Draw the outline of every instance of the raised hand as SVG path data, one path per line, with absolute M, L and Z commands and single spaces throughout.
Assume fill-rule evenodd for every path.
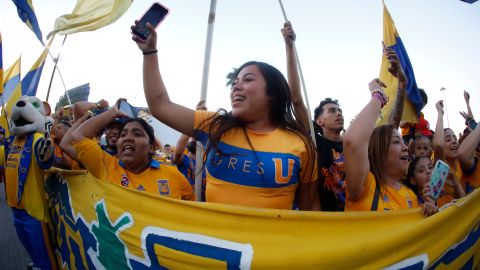
M 156 44 L 157 46 L 157 33 L 154 27 L 149 23 L 147 23 L 146 26 L 147 28 L 150 32 L 151 33 L 149 37 L 145 40 L 144 40 L 137 36 L 132 33 L 132 40 L 136 42 L 139 48 L 144 54 L 150 52 L 156 51 L 157 49 Z M 136 20 L 134 25 L 131 26 L 132 31 L 134 28 L 139 22 L 140 21 Z
M 466 113 L 462 111 L 459 112 L 466 121 L 469 117 L 470 116 Z
M 206 104 L 206 100 L 202 100 L 198 102 L 196 106 L 196 110 L 204 110 L 206 111 L 207 109 Z
M 296 38 L 295 32 L 293 30 L 291 23 L 288 21 L 284 23 L 284 27 L 281 30 L 282 33 L 284 38 L 285 44 L 290 47 L 294 45 L 293 44 Z
M 392 48 L 387 48 L 385 52 L 385 54 L 390 64 L 390 66 L 388 70 L 391 74 L 399 80 L 399 87 L 401 87 L 401 84 L 405 84 L 406 87 L 406 77 L 404 73 L 403 69 L 396 53 L 395 50 L 391 49 Z
M 436 108 L 438 113 L 439 114 L 443 115 L 444 113 L 444 107 L 443 100 L 439 100 L 436 104 Z
M 377 78 L 375 79 L 373 79 L 369 84 L 369 89 L 372 95 L 372 98 L 377 98 L 381 103 L 381 108 L 383 108 L 387 103 L 389 99 L 387 95 L 385 93 L 383 88 L 388 86 L 379 79 Z
M 369 84 L 369 88 L 370 92 L 373 92 L 377 90 L 382 90 L 383 92 L 383 88 L 386 88 L 387 86 L 386 84 L 382 82 L 379 78 L 374 78 Z
M 465 89 L 464 91 L 464 98 L 467 104 L 469 104 L 470 98 L 469 91 L 468 93 Z

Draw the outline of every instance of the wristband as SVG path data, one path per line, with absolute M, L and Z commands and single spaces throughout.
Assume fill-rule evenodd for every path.
M 372 98 L 374 98 L 378 99 L 381 103 L 381 108 L 382 108 L 387 104 L 388 100 L 388 96 L 385 95 L 383 91 L 384 90 L 378 89 L 374 89 L 376 90 L 372 90 L 371 95 L 372 93 Z
M 142 52 L 143 56 L 144 55 L 154 54 L 158 52 L 158 50 L 154 50 L 152 51 Z

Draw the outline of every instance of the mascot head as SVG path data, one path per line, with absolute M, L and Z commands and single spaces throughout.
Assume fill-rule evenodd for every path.
M 16 103 L 12 109 L 11 117 L 10 118 L 12 134 L 18 137 L 23 137 L 29 133 L 38 132 L 48 132 L 49 128 L 53 121 L 49 116 L 51 111 L 50 107 L 47 103 L 42 101 L 36 97 L 32 96 L 22 96 Z

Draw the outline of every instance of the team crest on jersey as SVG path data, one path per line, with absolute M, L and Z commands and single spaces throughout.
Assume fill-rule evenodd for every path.
M 140 184 L 137 188 L 137 190 L 141 191 L 145 191 L 145 188 Z
M 169 196 L 170 194 L 170 190 L 168 180 L 164 179 L 159 179 L 158 181 L 157 179 L 158 191 L 159 189 L 159 194 L 165 196 Z
M 129 182 L 130 182 L 127 176 L 125 175 L 127 174 L 122 174 L 121 185 L 125 187 L 128 187 L 129 186 Z

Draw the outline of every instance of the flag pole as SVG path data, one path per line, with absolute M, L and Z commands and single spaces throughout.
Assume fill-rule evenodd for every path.
M 294 54 L 295 56 L 302 87 L 304 98 L 305 96 L 305 101 L 307 110 L 307 114 L 309 118 L 310 133 L 314 145 L 316 145 L 316 141 L 315 137 L 313 124 L 311 120 L 312 119 L 307 92 L 306 90 L 306 86 L 300 62 L 295 44 L 294 40 L 292 45 L 294 50 Z M 285 22 L 289 22 L 283 5 L 282 0 L 278 0 L 282 11 Z
M 50 49 L 48 53 L 53 60 L 54 62 L 54 66 L 50 80 L 48 89 L 46 97 L 46 101 L 48 102 L 51 88 L 54 76 L 57 69 L 57 65 L 61 54 L 61 52 L 60 50 L 56 58 L 54 58 L 50 52 Z M 65 35 L 61 47 L 62 49 L 65 42 L 68 35 Z M 66 92 L 66 88 L 61 75 L 60 75 Z M 71 104 L 70 99 L 67 93 L 68 101 L 69 99 L 69 104 Z M 59 75 L 60 73 L 60 71 L 59 70 Z
M 211 0 L 208 21 L 207 35 L 206 42 L 204 60 L 202 82 L 201 88 L 200 101 L 204 100 L 206 101 L 208 84 L 209 68 L 210 63 L 213 34 L 215 18 L 216 6 L 216 0 Z M 203 156 L 204 150 L 203 145 L 198 140 L 196 143 L 196 155 L 195 178 L 195 192 L 197 201 L 201 201 L 202 197 L 202 182 L 203 175 L 202 171 L 203 167 Z

